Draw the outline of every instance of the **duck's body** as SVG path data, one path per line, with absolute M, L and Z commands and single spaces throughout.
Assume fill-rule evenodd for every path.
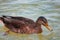
M 42 31 L 41 24 L 45 25 L 43 26 L 48 26 L 47 21 L 44 17 L 39 17 L 35 23 L 33 20 L 26 18 L 22 17 L 18 17 L 8 16 L 10 17 L 6 16 L 3 16 L 1 19 L 7 28 L 12 31 L 16 33 L 27 34 L 37 33 L 41 33 Z M 48 27 L 45 27 L 49 29 L 47 30 L 52 30 Z M 44 23 L 41 22 L 43 21 Z M 43 18 L 44 18 L 45 19 L 43 19 Z M 47 24 L 44 24 L 45 23 Z

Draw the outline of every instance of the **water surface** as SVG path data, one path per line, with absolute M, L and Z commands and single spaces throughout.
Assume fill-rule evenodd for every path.
M 43 33 L 41 34 L 29 34 L 31 35 L 23 34 L 18 34 L 11 32 L 9 32 L 11 33 L 6 36 L 3 36 L 4 32 L 9 29 L 5 29 L 3 23 L 0 23 L 0 40 L 60 40 L 60 31 L 59 33 L 60 27 L 60 1 L 58 0 L 28 0 L 30 1 L 26 0 L 19 0 L 21 1 L 17 0 L 1 0 L 0 3 L 0 16 L 5 15 L 18 16 L 26 17 L 31 19 L 35 21 L 36 21 L 39 16 L 43 16 L 47 18 L 49 25 L 54 29 L 52 30 L 54 31 L 50 32 L 43 26 L 42 25 Z

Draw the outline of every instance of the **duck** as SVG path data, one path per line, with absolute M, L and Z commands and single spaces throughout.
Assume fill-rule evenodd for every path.
M 38 17 L 37 21 L 35 22 L 31 19 L 23 17 L 12 16 L 8 16 L 2 15 L 4 16 L 0 17 L 0 19 L 3 23 L 5 27 L 9 29 L 9 30 L 6 31 L 6 33 L 10 33 L 8 32 L 11 31 L 15 33 L 26 34 L 36 34 L 44 32 L 43 31 L 41 26 L 43 25 L 44 26 L 50 31 L 52 31 L 54 30 L 50 27 L 46 18 L 42 16 Z

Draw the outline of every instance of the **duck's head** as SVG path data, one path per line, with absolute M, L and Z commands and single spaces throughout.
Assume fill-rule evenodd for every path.
M 37 23 L 46 27 L 49 31 L 53 31 L 53 30 L 48 24 L 48 22 L 46 18 L 42 16 L 40 16 L 37 21 Z

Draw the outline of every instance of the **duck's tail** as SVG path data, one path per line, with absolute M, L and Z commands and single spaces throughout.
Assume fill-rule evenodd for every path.
M 4 17 L 0 17 L 0 20 L 4 19 L 2 18 Z
M 7 20 L 7 16 L 3 15 L 1 16 L 0 17 L 0 21 L 2 21 Z
M 5 18 L 1 17 L 0 18 L 0 23 L 4 21 L 2 20 Z
M 2 15 L 1 17 L 0 15 L 0 20 L 4 19 L 5 17 L 6 19 L 6 15 Z
M 5 15 L 1 15 L 3 16 L 0 16 L 0 20 L 4 19 L 5 18 L 7 17 Z

